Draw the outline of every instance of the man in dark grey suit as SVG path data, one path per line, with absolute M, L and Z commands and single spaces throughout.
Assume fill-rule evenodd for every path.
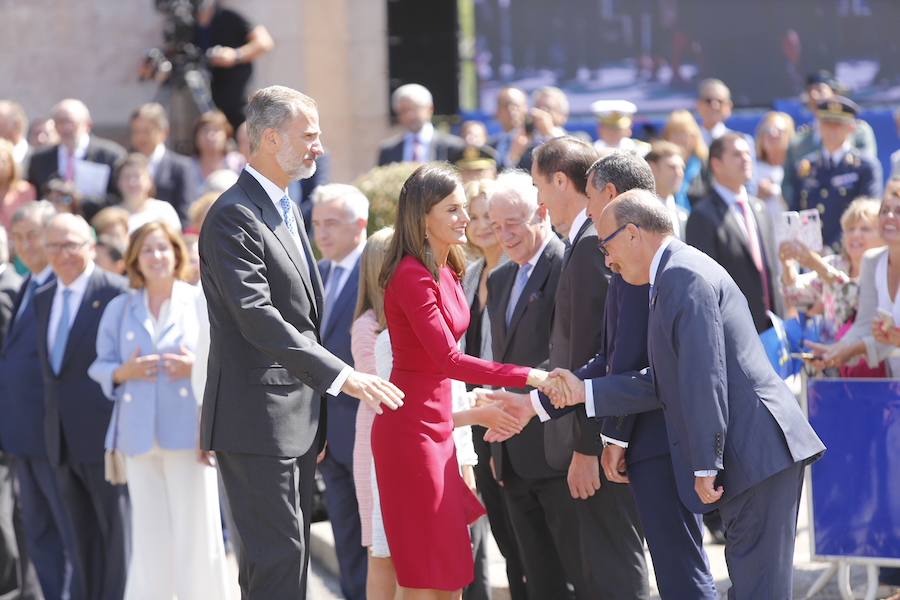
M 236 184 L 220 196 L 208 214 L 200 238 L 201 277 L 208 304 L 211 344 L 201 421 L 201 448 L 215 451 L 241 544 L 240 582 L 243 598 L 292 599 L 305 597 L 308 560 L 309 518 L 316 458 L 324 443 L 325 397 L 343 392 L 367 402 L 376 412 L 401 406 L 402 393 L 388 381 L 355 371 L 321 345 L 320 328 L 324 300 L 322 285 L 298 209 L 286 192 L 291 181 L 313 175 L 316 158 L 322 155 L 317 107 L 314 100 L 288 87 L 272 86 L 256 91 L 247 108 L 250 162 Z
M 555 295 L 562 266 L 564 245 L 551 231 L 546 207 L 538 206 L 537 194 L 530 178 L 522 172 L 501 175 L 489 199 L 489 216 L 500 243 L 510 260 L 496 269 L 488 279 L 488 311 L 490 316 L 493 357 L 498 361 L 546 369 L 549 364 L 549 341 Z M 507 441 L 490 444 L 495 476 L 502 484 L 501 490 L 521 553 L 527 591 L 529 598 L 566 598 L 566 582 L 573 583 L 578 598 L 593 597 L 580 568 L 578 547 L 571 541 L 578 539 L 578 521 L 571 505 L 564 470 L 552 468 L 547 462 L 544 451 L 544 424 L 535 421 L 528 424 L 521 433 Z
M 132 149 L 146 156 L 149 161 L 149 166 L 155 189 L 154 197 L 169 203 L 175 208 L 183 226 L 189 225 L 187 209 L 195 199 L 197 184 L 195 180 L 195 171 L 189 158 L 173 151 L 165 146 L 169 133 L 169 122 L 164 106 L 154 102 L 141 105 L 132 113 L 130 121 L 130 136 Z
M 663 409 L 678 493 L 684 505 L 698 513 L 719 508 L 727 535 L 726 553 L 732 585 L 730 599 L 791 598 L 792 592 L 793 554 L 803 469 L 826 449 L 803 415 L 792 393 L 772 369 L 755 329 L 744 296 L 727 272 L 707 255 L 673 238 L 671 220 L 653 193 L 630 190 L 606 207 L 597 226 L 607 265 L 634 286 L 650 283 L 648 337 L 649 375 L 613 375 L 581 382 L 569 372 L 555 372 L 567 381 L 569 397 L 553 399 L 559 405 L 584 402 L 588 416 L 609 416 Z
M 561 137 L 546 142 L 535 151 L 531 171 L 541 205 L 547 207 L 554 227 L 568 241 L 556 294 L 549 350 L 550 366 L 574 369 L 586 363 L 601 349 L 608 273 L 596 252 L 597 234 L 587 212 L 587 172 L 598 156 L 591 144 L 572 137 Z M 584 412 L 580 412 L 552 424 L 545 429 L 545 450 L 548 463 L 554 468 L 568 471 L 567 479 L 580 524 L 579 541 L 584 562 L 583 570 L 593 592 L 607 598 L 636 599 L 650 596 L 643 546 L 634 500 L 626 486 L 607 481 L 600 470 L 600 457 L 603 451 L 600 435 L 600 422 L 587 418 Z
M 448 160 L 452 150 L 461 149 L 464 145 L 463 140 L 456 136 L 443 133 L 435 129 L 431 122 L 434 110 L 432 95 L 426 87 L 412 83 L 400 86 L 393 92 L 391 102 L 399 123 L 405 129 L 404 133 L 382 142 L 379 149 L 378 166 L 399 162 L 423 162 Z

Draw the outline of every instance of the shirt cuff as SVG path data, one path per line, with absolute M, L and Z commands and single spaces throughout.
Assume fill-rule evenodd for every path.
M 335 397 L 339 395 L 343 386 L 350 375 L 355 370 L 348 365 L 344 367 L 326 391 L 327 394 Z
M 694 472 L 695 477 L 710 477 L 719 475 L 717 470 L 699 470 Z
M 596 416 L 594 403 L 593 390 L 591 379 L 584 380 L 585 392 L 585 410 L 586 414 L 589 418 L 593 418 Z
M 612 438 L 601 434 L 601 438 L 605 446 L 610 444 L 618 446 L 624 448 L 628 449 L 628 442 L 623 441 Z
M 532 390 L 529 394 L 530 399 L 532 406 L 541 422 L 548 422 L 551 418 L 544 408 L 540 400 L 539 394 L 537 390 Z

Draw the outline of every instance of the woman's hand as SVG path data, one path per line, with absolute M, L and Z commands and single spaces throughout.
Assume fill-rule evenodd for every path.
M 461 470 L 463 479 L 466 484 L 473 493 L 477 493 L 475 476 L 474 469 L 472 465 L 463 465 Z
M 845 345 L 847 344 L 822 344 L 809 341 L 804 341 L 805 345 L 814 351 L 815 357 L 809 361 L 812 366 L 820 370 L 826 368 L 842 366 L 855 357 L 865 352 L 865 347 L 864 343 Z
M 879 313 L 873 320 L 872 329 L 873 336 L 877 342 L 884 344 L 900 347 L 900 329 L 894 323 L 893 317 L 888 314 Z
M 190 377 L 192 368 L 195 360 L 195 356 L 187 347 L 181 346 L 181 354 L 167 353 L 162 355 L 162 364 L 165 371 L 170 379 L 181 379 Z
M 472 409 L 476 417 L 476 423 L 486 428 L 508 436 L 516 435 L 521 431 L 523 427 L 518 418 L 505 411 L 500 403 L 495 403 Z
M 158 373 L 160 358 L 159 354 L 155 354 L 140 356 L 140 347 L 136 349 L 129 359 L 114 371 L 113 376 L 114 383 L 119 384 L 132 380 L 155 381 Z
M 789 260 L 795 260 L 806 269 L 815 270 L 818 265 L 818 255 L 802 242 L 794 240 L 795 241 L 786 241 L 781 244 L 779 254 L 782 262 Z

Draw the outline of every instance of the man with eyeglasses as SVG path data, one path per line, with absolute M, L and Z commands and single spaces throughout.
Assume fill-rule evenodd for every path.
M 100 319 L 108 302 L 128 289 L 126 279 L 97 268 L 94 262 L 94 242 L 91 228 L 81 216 L 64 213 L 51 217 L 44 230 L 44 249 L 56 278 L 37 290 L 33 299 L 37 325 L 37 343 L 44 384 L 44 432 L 49 462 L 54 467 L 62 504 L 71 527 L 71 536 L 63 536 L 66 553 L 74 569 L 72 598 L 119 600 L 124 592 L 129 550 L 126 543 L 130 511 L 126 488 L 107 483 L 104 472 L 104 444 L 113 406 L 87 372 L 96 357 L 96 337 Z
M 726 126 L 726 121 L 732 116 L 733 104 L 730 89 L 722 80 L 710 78 L 702 81 L 698 87 L 698 99 L 696 105 L 696 109 L 700 118 L 701 132 L 705 143 L 708 147 L 714 140 L 725 134 L 733 131 Z M 750 148 L 755 148 L 752 137 L 741 133 L 747 140 Z

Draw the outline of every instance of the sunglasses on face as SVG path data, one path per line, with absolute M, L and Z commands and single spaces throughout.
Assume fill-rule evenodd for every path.
M 599 250 L 601 254 L 605 257 L 610 256 L 607 247 L 608 243 L 609 243 L 631 223 L 625 223 L 616 230 L 609 236 L 601 240 L 599 240 L 597 245 Z M 636 224 L 635 227 L 639 227 Z

